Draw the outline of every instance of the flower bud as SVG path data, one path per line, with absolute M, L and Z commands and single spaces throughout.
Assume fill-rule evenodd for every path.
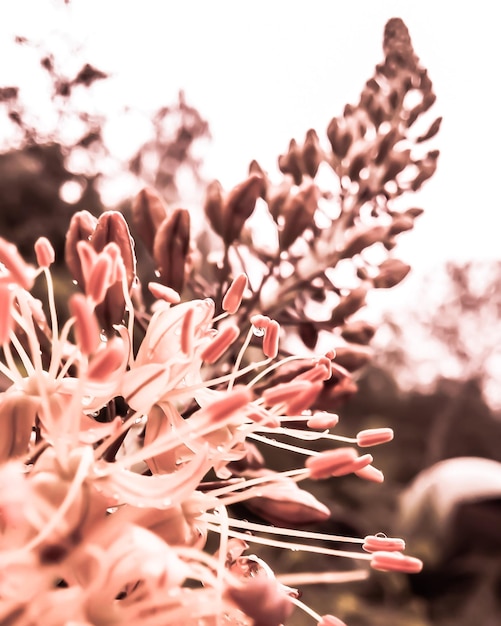
M 157 192 L 150 188 L 143 188 L 137 195 L 132 205 L 132 223 L 134 227 L 149 253 L 153 255 L 153 247 L 155 236 L 162 222 L 167 216 L 167 210 L 161 198 Z
M 261 196 L 265 188 L 265 183 L 263 178 L 259 175 L 253 173 L 249 178 L 232 189 L 229 193 L 223 208 L 224 236 L 224 241 L 228 245 L 238 238 L 245 222 L 253 213 L 257 199 Z
M 184 209 L 175 209 L 162 223 L 159 228 L 154 241 L 153 252 L 154 260 L 162 282 L 179 293 L 183 290 L 185 275 L 185 267 L 189 251 L 190 237 L 190 216 L 188 211 Z
M 410 270 L 410 265 L 394 258 L 388 258 L 379 267 L 379 274 L 373 279 L 373 283 L 376 288 L 391 288 L 401 282 L 406 277 Z

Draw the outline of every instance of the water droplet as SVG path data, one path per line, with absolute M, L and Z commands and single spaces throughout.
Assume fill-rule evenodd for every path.
M 155 270 L 154 273 L 154 274 L 158 279 L 161 275 L 159 270 Z
M 83 396 L 81 402 L 83 406 L 87 406 L 91 403 L 92 399 L 92 397 L 87 395 L 85 396 Z
M 265 329 L 261 327 L 256 326 L 252 326 L 252 331 L 255 337 L 263 337 L 265 334 Z
M 377 532 L 375 536 L 381 538 L 385 538 L 383 539 L 387 538 L 387 535 L 386 534 L 382 532 Z

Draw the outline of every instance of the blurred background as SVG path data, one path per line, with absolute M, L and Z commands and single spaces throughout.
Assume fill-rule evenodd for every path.
M 65 230 L 72 213 L 85 208 L 96 214 L 108 207 L 127 211 L 131 199 L 145 184 L 154 186 L 168 202 L 200 212 L 205 185 L 215 177 L 228 189 L 246 177 L 250 161 L 255 158 L 272 179 L 278 172 L 277 157 L 286 150 L 290 139 L 314 127 L 320 134 L 348 102 L 355 104 L 376 63 L 382 60 L 381 40 L 385 23 L 392 17 L 401 17 L 408 27 L 416 54 L 428 71 L 438 98 L 433 111 L 444 118 L 436 143 L 441 152 L 437 172 L 411 200 L 425 210 L 414 230 L 399 239 L 399 257 L 412 266 L 412 272 L 397 288 L 372 294 L 364 314 L 380 326 L 373 342 L 377 356 L 359 375 L 359 392 L 341 410 L 340 434 L 375 426 L 393 426 L 398 436 L 377 455 L 377 463 L 387 476 L 384 485 L 375 487 L 349 478 L 318 494 L 334 510 L 330 526 L 362 535 L 380 531 L 406 536 L 410 551 L 424 559 L 427 567 L 421 576 L 374 575 L 365 584 L 308 590 L 308 602 L 325 612 L 337 612 L 352 626 L 387 624 L 423 626 L 497 626 L 501 621 L 501 256 L 498 243 L 501 222 L 497 181 L 500 169 L 499 70 L 501 43 L 495 2 L 455 3 L 355 0 L 351 2 L 256 0 L 252 3 L 226 1 L 20 0 L 0 5 L 0 236 L 15 240 L 28 257 L 37 235 L 48 235 L 62 250 Z

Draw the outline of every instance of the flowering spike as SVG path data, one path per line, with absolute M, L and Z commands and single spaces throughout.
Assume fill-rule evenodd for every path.
M 233 280 L 224 297 L 222 303 L 222 309 L 230 314 L 236 313 L 241 303 L 243 295 L 248 283 L 247 277 L 245 274 L 241 274 Z
M 53 247 L 49 240 L 45 237 L 39 237 L 35 243 L 34 246 L 37 262 L 40 267 L 47 268 L 54 262 L 55 258 L 55 252 Z
M 361 447 L 368 447 L 377 445 L 388 442 L 392 440 L 394 436 L 394 431 L 390 428 L 378 428 L 376 429 L 369 429 L 361 431 L 357 434 L 357 445 Z
M 78 344 L 80 349 L 83 354 L 88 355 L 94 352 L 100 344 L 100 335 L 98 323 L 92 307 L 84 295 L 80 294 L 73 294 L 69 301 L 69 309 L 71 314 L 75 319 L 75 328 Z

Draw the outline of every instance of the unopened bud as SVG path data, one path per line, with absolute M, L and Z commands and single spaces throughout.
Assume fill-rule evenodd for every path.
M 132 223 L 140 237 L 150 254 L 153 254 L 153 245 L 156 233 L 161 224 L 167 215 L 167 210 L 161 198 L 156 191 L 150 188 L 144 188 L 137 195 L 132 205 Z
M 184 209 L 176 209 L 171 214 L 161 225 L 156 235 L 153 250 L 153 254 L 157 269 L 163 282 L 170 287 L 179 293 L 181 293 L 183 289 L 185 278 L 185 267 L 189 251 L 190 237 L 190 216 L 188 211 Z
M 400 283 L 408 274 L 411 269 L 409 265 L 397 259 L 392 258 L 390 259 L 386 259 L 379 267 L 379 274 L 373 279 L 373 283 L 376 288 L 390 288 Z
M 226 200 L 223 211 L 224 221 L 224 240 L 227 245 L 231 244 L 234 240 L 238 238 L 245 222 L 252 214 L 254 210 L 256 202 L 263 192 L 265 185 L 263 178 L 259 175 L 253 174 L 249 178 L 232 189 L 229 194 Z
M 369 226 L 359 225 L 352 228 L 348 233 L 347 240 L 341 253 L 341 258 L 350 258 L 358 254 L 363 250 L 368 247 L 383 240 L 388 231 L 388 227 L 380 225 L 378 226 Z
M 314 217 L 318 203 L 318 188 L 313 183 L 301 189 L 296 195 L 289 195 L 283 207 L 283 214 L 285 219 L 283 227 L 279 232 L 279 242 L 281 250 L 287 250 L 294 242 L 305 230 L 313 225 L 314 221 Z
M 294 180 L 294 184 L 299 186 L 302 181 L 302 170 L 301 155 L 295 139 L 291 139 L 289 145 L 288 151 L 285 155 L 280 155 L 278 159 L 278 164 L 280 171 L 284 174 L 290 174 Z
M 79 211 L 72 216 L 66 236 L 65 249 L 65 261 L 74 279 L 83 287 L 84 285 L 84 278 L 82 271 L 80 255 L 77 248 L 78 242 L 83 241 L 88 243 L 97 225 L 97 219 L 87 211 Z
M 204 211 L 210 225 L 215 232 L 222 237 L 224 237 L 225 227 L 224 229 L 223 206 L 224 205 L 222 188 L 220 182 L 216 180 L 210 183 L 207 187 L 204 207 Z

